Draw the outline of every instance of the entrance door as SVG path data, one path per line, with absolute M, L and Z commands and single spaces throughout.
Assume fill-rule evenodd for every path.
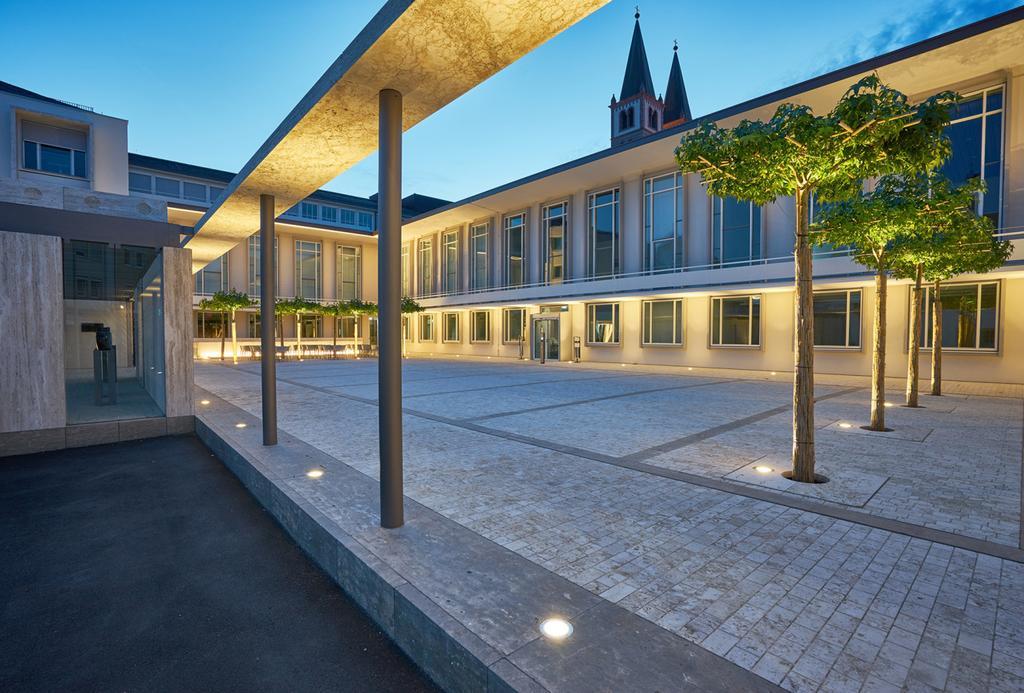
M 538 317 L 533 320 L 531 357 L 535 360 L 559 360 L 560 351 L 559 332 L 559 317 Z

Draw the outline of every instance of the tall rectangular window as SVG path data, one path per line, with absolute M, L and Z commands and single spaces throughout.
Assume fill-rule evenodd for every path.
M 619 305 L 614 303 L 604 303 L 602 304 L 587 304 L 587 341 L 591 344 L 619 344 Z
M 855 348 L 860 347 L 861 323 L 861 290 L 856 289 L 839 291 L 816 291 L 813 295 L 814 325 L 814 347 Z
M 712 297 L 711 342 L 712 346 L 758 346 L 760 342 L 760 296 L 755 296 Z
M 486 343 L 491 341 L 490 320 L 490 311 L 486 310 L 470 311 L 470 341 L 477 343 Z
M 226 335 L 226 331 L 228 327 L 224 312 L 215 312 L 195 311 L 195 330 L 194 334 L 196 338 L 219 338 Z
M 517 343 L 521 341 L 524 335 L 525 315 L 525 309 L 521 308 L 506 308 L 503 312 L 503 343 Z
M 212 295 L 219 291 L 227 291 L 229 278 L 228 273 L 228 256 L 225 254 L 209 263 L 201 270 L 195 274 L 195 293 L 199 295 Z
M 460 325 L 459 314 L 455 312 L 446 312 L 442 314 L 442 342 L 460 342 Z
M 522 286 L 525 282 L 526 217 L 525 212 L 505 217 L 504 222 L 505 268 L 506 271 L 505 280 L 506 286 Z
M 361 249 L 356 246 L 346 246 L 338 245 L 336 259 L 336 293 L 338 300 L 345 301 L 357 300 L 361 297 L 360 287 L 361 283 Z
M 349 315 L 351 316 L 339 316 L 335 321 L 338 337 L 344 339 L 356 339 L 356 331 L 357 317 Z
M 407 297 L 411 296 L 410 289 L 410 248 L 409 244 L 404 244 L 401 249 L 401 292 L 403 297 Z
M 322 316 L 307 314 L 301 314 L 300 319 L 301 334 L 303 338 L 321 338 L 323 335 L 323 323 Z
M 618 273 L 620 264 L 619 251 L 619 188 L 588 194 L 588 232 L 589 254 L 589 276 L 594 277 L 612 276 Z
M 446 293 L 455 293 L 459 291 L 459 257 L 460 253 L 459 242 L 459 230 L 451 230 L 442 233 L 442 291 Z
M 262 270 L 261 259 L 261 242 L 260 235 L 258 232 L 248 237 L 248 291 L 251 296 L 259 296 L 261 289 L 261 274 Z M 274 241 L 275 257 L 274 255 L 275 267 L 277 267 L 278 255 L 278 249 L 277 238 L 275 237 Z
M 430 237 L 419 239 L 417 254 L 417 268 L 419 295 L 424 296 L 430 295 L 434 292 L 433 271 L 433 239 Z
M 26 169 L 80 178 L 88 178 L 87 151 L 88 135 L 87 131 L 22 120 L 21 124 L 23 149 L 22 167 Z
M 712 197 L 713 213 L 712 239 L 713 245 L 713 265 L 724 266 L 746 264 L 761 258 L 761 207 L 752 203 L 729 197 L 724 198 Z
M 980 178 L 986 183 L 986 191 L 978 195 L 977 212 L 992 219 L 995 228 L 1000 228 L 1001 195 L 1001 171 L 1003 163 L 1003 89 L 1000 85 L 963 98 L 951 111 L 951 122 L 945 131 L 951 142 L 952 155 L 939 170 L 957 186 L 973 178 Z
M 681 173 L 676 172 L 644 180 L 644 209 L 645 269 L 650 272 L 659 272 L 682 268 L 684 259 L 683 223 L 684 213 L 684 178 Z
M 470 239 L 470 289 L 475 290 L 481 290 L 488 287 L 488 262 L 489 258 L 488 249 L 489 224 L 485 223 L 471 225 L 469 233 Z
M 565 243 L 567 231 L 568 204 L 564 202 L 542 207 L 543 281 L 549 284 L 561 284 L 565 277 Z
M 298 240 L 295 243 L 295 291 L 296 297 L 318 300 L 321 296 L 321 242 Z
M 424 342 L 435 342 L 434 325 L 434 314 L 428 313 L 422 313 L 419 317 L 419 341 Z
M 993 351 L 997 349 L 998 321 L 998 292 L 999 286 L 997 282 L 942 285 L 939 296 L 942 313 L 942 327 L 941 340 L 943 349 L 954 350 L 982 350 Z M 922 335 L 921 342 L 927 349 L 932 347 L 932 320 L 931 287 L 925 287 L 923 294 L 922 322 L 921 327 Z
M 643 345 L 670 345 L 679 346 L 683 344 L 683 300 L 679 299 L 645 301 L 643 305 Z

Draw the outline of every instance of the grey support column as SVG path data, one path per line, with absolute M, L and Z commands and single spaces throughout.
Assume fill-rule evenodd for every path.
M 276 356 L 274 338 L 276 293 L 275 240 L 275 219 L 274 196 L 266 194 L 260 194 L 260 265 L 261 357 L 263 445 L 268 446 L 277 445 Z
M 378 286 L 379 420 L 380 486 L 381 527 L 396 528 L 404 525 L 403 492 L 402 377 L 401 368 L 401 173 L 402 95 L 395 90 L 384 89 L 379 94 Z

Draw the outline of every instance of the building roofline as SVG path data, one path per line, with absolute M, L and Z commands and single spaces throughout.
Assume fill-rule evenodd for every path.
M 695 128 L 704 122 L 721 120 L 823 86 L 834 83 L 850 76 L 874 70 L 957 42 L 999 28 L 1024 20 L 1024 5 L 894 50 L 823 74 L 699 117 L 655 134 L 601 150 L 456 201 L 407 220 L 406 224 L 418 222 L 436 215 L 571 169 L 601 160 L 632 149 L 674 136 Z
M 58 105 L 69 107 L 78 110 L 91 113 L 95 112 L 93 108 L 72 102 L 54 98 L 40 94 L 5 81 L 0 81 L 0 92 L 3 92 L 15 95 L 38 100 Z

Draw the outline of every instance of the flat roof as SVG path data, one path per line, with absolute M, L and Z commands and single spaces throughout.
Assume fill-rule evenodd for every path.
M 378 135 L 378 93 L 385 88 L 398 90 L 404 97 L 403 132 L 546 41 L 606 4 L 605 0 L 389 0 L 287 116 L 228 185 L 225 193 L 196 224 L 196 233 L 185 244 L 193 253 L 193 271 L 199 270 L 259 229 L 259 194 L 274 194 L 277 216 L 376 150 Z

